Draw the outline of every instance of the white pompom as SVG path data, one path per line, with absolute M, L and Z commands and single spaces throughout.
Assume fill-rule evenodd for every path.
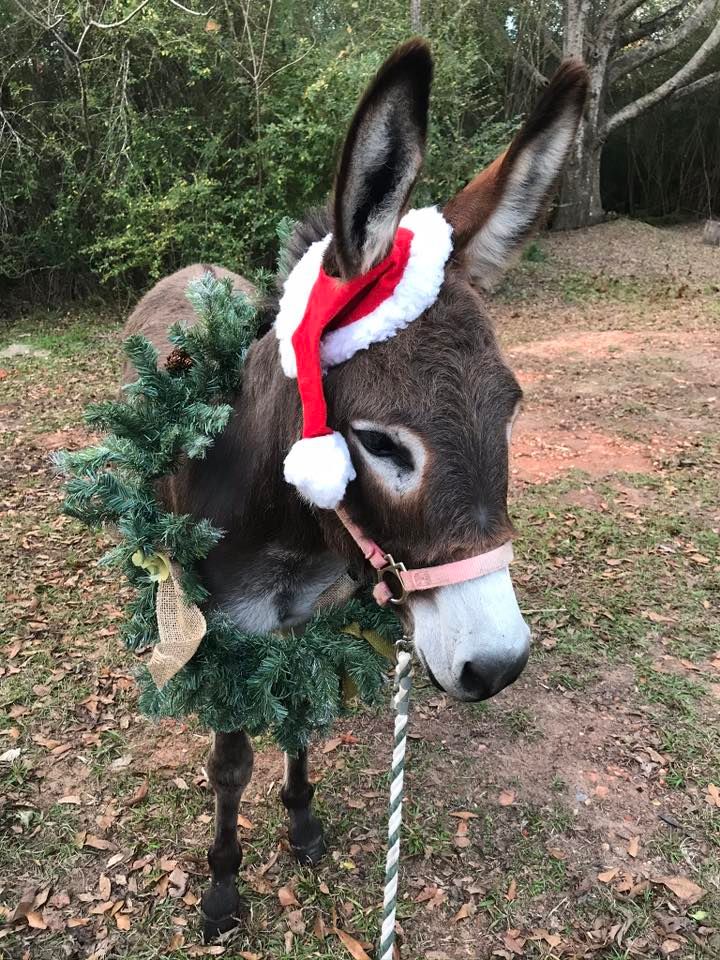
M 287 482 L 295 486 L 301 495 L 312 504 L 324 509 L 335 509 L 343 499 L 347 485 L 356 475 L 345 440 L 339 432 L 333 432 L 332 434 L 310 438 L 304 438 L 296 442 L 290 450 L 284 462 L 284 475 Z

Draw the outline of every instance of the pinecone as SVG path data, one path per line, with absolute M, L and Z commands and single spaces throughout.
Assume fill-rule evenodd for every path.
M 165 367 L 171 374 L 176 375 L 181 374 L 189 370 L 193 364 L 193 358 L 185 351 L 179 348 L 174 348 L 169 355 L 166 361 Z

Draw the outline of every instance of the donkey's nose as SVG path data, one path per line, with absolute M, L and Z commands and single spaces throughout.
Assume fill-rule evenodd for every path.
M 529 654 L 529 649 L 513 659 L 497 661 L 480 658 L 466 661 L 462 668 L 460 676 L 460 684 L 468 700 L 480 701 L 490 698 L 515 681 L 522 672 L 527 662 Z

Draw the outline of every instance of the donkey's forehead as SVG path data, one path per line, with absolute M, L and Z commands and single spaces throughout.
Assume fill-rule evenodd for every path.
M 393 338 L 359 353 L 340 369 L 328 373 L 330 391 L 338 414 L 357 416 L 360 410 L 378 420 L 400 418 L 406 423 L 419 425 L 439 419 L 447 423 L 449 413 L 466 420 L 468 415 L 484 417 L 493 414 L 504 420 L 511 416 L 523 393 L 503 357 L 494 328 L 486 313 L 481 298 L 454 270 L 449 272 L 435 304 L 420 317 Z

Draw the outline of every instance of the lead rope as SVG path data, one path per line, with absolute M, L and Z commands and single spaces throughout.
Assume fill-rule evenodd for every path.
M 395 709 L 394 746 L 392 760 L 389 815 L 382 926 L 377 960 L 393 960 L 398 882 L 405 760 L 409 703 L 412 677 L 411 645 L 405 636 L 397 644 L 397 661 L 395 671 L 395 682 L 394 705 Z

